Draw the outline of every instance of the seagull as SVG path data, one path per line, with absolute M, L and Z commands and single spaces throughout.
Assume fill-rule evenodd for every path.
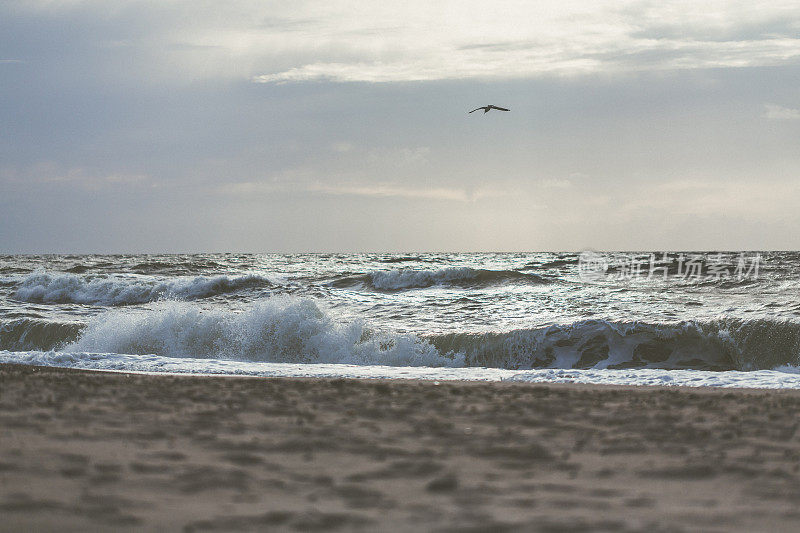
M 483 108 L 485 114 L 486 113 L 488 112 L 492 109 L 493 109 L 501 111 L 511 111 L 508 109 L 504 108 L 493 105 L 488 105 L 483 107 L 479 107 L 469 112 L 468 114 Z

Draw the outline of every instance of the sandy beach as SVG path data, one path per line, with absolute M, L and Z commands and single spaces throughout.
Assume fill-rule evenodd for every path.
M 0 377 L 0 531 L 108 529 L 165 530 L 327 530 L 660 531 L 792 531 L 800 527 L 800 392 L 753 390 L 683 389 L 489 383 L 167 376 L 103 373 L 3 364 Z

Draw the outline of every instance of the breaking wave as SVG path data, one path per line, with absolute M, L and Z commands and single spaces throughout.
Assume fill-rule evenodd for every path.
M 418 288 L 423 288 L 442 285 L 479 286 L 512 282 L 533 283 L 546 283 L 545 279 L 534 274 L 528 274 L 511 270 L 497 270 L 475 269 L 467 267 L 450 267 L 436 270 L 421 270 L 403 269 L 380 271 L 340 278 L 331 284 L 337 287 L 349 287 L 361 285 L 384 291 L 395 291 Z
M 341 324 L 322 312 L 312 300 L 275 297 L 259 303 L 244 312 L 205 310 L 191 303 L 168 301 L 159 303 L 154 310 L 130 311 L 112 310 L 90 322 L 77 340 L 63 347 L 63 351 L 103 352 L 129 354 L 153 354 L 172 357 L 213 358 L 264 362 L 374 364 L 401 366 L 463 366 L 463 361 L 456 357 L 443 357 L 427 342 L 413 335 L 389 335 L 369 330 L 360 322 Z
M 359 321 L 341 323 L 320 309 L 312 299 L 285 297 L 270 297 L 241 312 L 203 309 L 197 303 L 173 301 L 157 302 L 152 309 L 114 309 L 91 318 L 87 324 L 50 322 L 26 318 L 0 322 L 0 350 L 44 350 L 162 356 L 180 358 L 287 363 L 340 363 L 360 365 L 483 367 L 519 370 L 541 368 L 566 369 L 632 369 L 758 370 L 800 365 L 800 324 L 790 321 L 726 319 L 659 324 L 592 320 L 496 333 L 454 333 L 429 336 L 380 332 Z
M 113 306 L 139 304 L 167 298 L 180 299 L 199 299 L 249 288 L 267 287 L 271 284 L 267 278 L 257 275 L 227 276 L 210 276 L 178 277 L 165 280 L 146 276 L 81 276 L 69 273 L 52 273 L 39 271 L 29 275 L 16 285 L 13 297 L 19 300 L 36 303 L 70 303 L 94 305 L 109 305 Z

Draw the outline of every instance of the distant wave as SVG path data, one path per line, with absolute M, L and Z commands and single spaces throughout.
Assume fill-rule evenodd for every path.
M 543 263 L 539 262 L 533 262 L 526 264 L 523 268 L 523 270 L 538 269 L 550 269 L 561 268 L 578 264 L 578 258 L 569 258 L 567 259 L 558 259 Z
M 25 274 L 31 272 L 32 270 L 31 268 L 17 267 L 0 267 L 0 274 Z
M 343 277 L 333 282 L 335 287 L 348 287 L 363 285 L 374 289 L 388 291 L 396 291 L 417 288 L 424 288 L 439 285 L 461 285 L 478 286 L 513 282 L 536 283 L 547 283 L 545 279 L 539 276 L 511 270 L 497 270 L 475 269 L 468 267 L 452 267 L 435 270 L 424 270 L 400 269 L 374 272 Z
M 127 305 L 144 303 L 166 298 L 185 299 L 197 299 L 240 290 L 247 288 L 268 287 L 271 281 L 260 275 L 224 276 L 199 276 L 162 279 L 143 276 L 81 276 L 69 273 L 52 273 L 39 271 L 29 275 L 16 285 L 13 297 L 22 301 L 38 303 L 71 303 L 95 305 Z
M 78 263 L 63 269 L 63 272 L 78 274 L 94 272 L 99 273 L 112 271 L 145 274 L 160 274 L 165 275 L 201 273 L 213 269 L 224 269 L 225 265 L 218 262 L 206 259 L 180 261 L 152 260 L 132 264 L 121 261 L 117 263 L 105 261 L 88 261 L 84 263 Z
M 136 264 L 130 267 L 132 271 L 140 273 L 156 273 L 180 271 L 191 272 L 195 272 L 199 270 L 224 268 L 224 266 L 218 262 L 206 259 L 199 259 L 192 261 L 149 261 Z
M 725 319 L 658 324 L 596 320 L 494 333 L 457 333 L 434 335 L 396 334 L 378 331 L 359 321 L 341 323 L 319 308 L 312 299 L 287 297 L 270 297 L 242 312 L 203 309 L 193 302 L 166 301 L 157 303 L 153 309 L 115 309 L 91 318 L 87 324 L 46 322 L 38 319 L 22 319 L 0 322 L 0 350 L 61 350 L 67 352 L 133 354 L 183 358 L 292 363 L 342 363 L 359 365 L 484 367 L 520 370 L 542 368 L 573 369 L 633 369 L 758 370 L 800 365 L 800 324 L 790 321 Z
M 384 258 L 378 259 L 379 262 L 386 263 L 393 263 L 414 262 L 423 261 L 422 257 L 416 256 L 401 256 L 397 257 Z

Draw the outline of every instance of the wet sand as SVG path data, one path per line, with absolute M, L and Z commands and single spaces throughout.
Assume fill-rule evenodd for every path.
M 206 377 L 130 375 L 8 365 L 0 367 L 0 531 L 78 531 L 104 529 L 158 530 L 443 531 L 640 531 L 794 531 L 800 527 L 800 391 L 645 388 L 534 384 Z

